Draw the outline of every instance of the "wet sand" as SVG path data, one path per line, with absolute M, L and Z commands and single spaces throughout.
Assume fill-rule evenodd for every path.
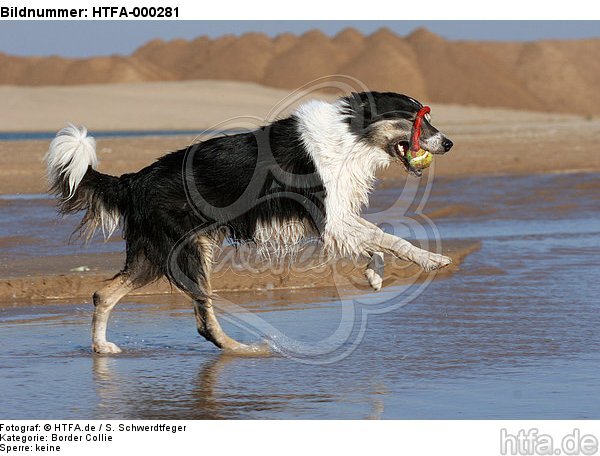
M 122 268 L 125 255 L 117 253 L 83 254 L 8 260 L 0 267 L 0 302 L 35 302 L 47 300 L 62 300 L 76 297 L 88 299 Z M 254 261 L 250 263 L 232 262 L 231 258 L 238 256 L 231 247 L 222 252 L 223 259 L 218 260 L 221 264 L 226 261 L 230 263 L 214 275 L 212 282 L 214 293 L 250 290 L 300 289 L 325 288 L 335 286 L 346 286 L 365 291 L 370 288 L 363 274 L 365 263 L 355 264 L 344 259 L 324 264 L 318 256 L 300 265 L 296 263 L 273 266 L 266 262 Z M 457 271 L 465 257 L 480 247 L 478 241 L 456 242 L 445 243 L 443 253 L 453 258 L 453 265 L 438 272 L 424 273 L 416 265 L 388 258 L 385 284 L 401 284 L 425 280 L 432 277 L 444 277 Z M 130 293 L 134 295 L 169 294 L 175 291 L 166 281 L 161 281 Z

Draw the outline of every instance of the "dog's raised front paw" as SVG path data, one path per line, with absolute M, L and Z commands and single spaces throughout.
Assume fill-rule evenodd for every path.
M 123 352 L 117 345 L 111 342 L 105 341 L 103 342 L 95 342 L 92 344 L 92 348 L 95 353 L 102 354 L 115 354 Z
M 442 268 L 452 263 L 452 258 L 443 255 L 432 253 L 428 253 L 427 257 L 426 257 L 422 263 L 420 263 L 421 266 L 426 272 Z

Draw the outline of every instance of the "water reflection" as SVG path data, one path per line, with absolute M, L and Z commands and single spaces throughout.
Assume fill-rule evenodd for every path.
M 98 399 L 98 410 L 102 418 L 157 419 L 221 419 L 249 417 L 256 413 L 285 412 L 292 412 L 298 403 L 325 402 L 332 400 L 332 395 L 305 392 L 289 393 L 270 393 L 259 385 L 251 385 L 258 380 L 250 376 L 237 379 L 249 383 L 246 387 L 230 388 L 233 380 L 223 372 L 229 367 L 243 370 L 249 359 L 222 354 L 216 354 L 207 361 L 200 364 L 195 375 L 190 375 L 190 383 L 187 376 L 173 378 L 165 382 L 161 371 L 154 373 L 147 371 L 144 380 L 135 382 L 119 373 L 119 358 L 105 356 L 94 356 L 93 365 L 93 376 Z

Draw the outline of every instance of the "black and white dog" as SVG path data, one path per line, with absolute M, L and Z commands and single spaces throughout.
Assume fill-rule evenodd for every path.
M 118 301 L 129 292 L 164 276 L 193 299 L 198 332 L 223 350 L 245 351 L 251 349 L 226 335 L 215 317 L 211 298 L 210 273 L 214 252 L 224 241 L 279 244 L 282 252 L 309 236 L 317 236 L 326 252 L 336 255 L 371 258 L 365 274 L 374 290 L 381 288 L 384 253 L 414 262 L 428 271 L 450 264 L 450 258 L 423 250 L 404 240 L 386 233 L 360 216 L 361 208 L 367 204 L 377 170 L 398 162 L 410 173 L 420 176 L 420 172 L 410 165 L 406 155 L 413 138 L 415 120 L 423 105 L 412 98 L 394 93 L 364 92 L 341 98 L 335 102 L 311 101 L 300 106 L 292 115 L 251 132 L 213 138 L 165 156 L 138 172 L 115 177 L 98 172 L 94 138 L 88 136 L 85 128 L 71 125 L 59 131 L 46 156 L 51 190 L 58 196 L 60 213 L 71 213 L 86 210 L 78 230 L 90 237 L 99 226 L 108 236 L 121 224 L 126 242 L 126 261 L 123 270 L 94 295 L 93 350 L 99 353 L 118 353 L 121 349 L 106 339 L 107 322 L 111 311 Z M 429 116 L 424 116 L 417 142 L 421 148 L 435 154 L 443 154 L 452 147 L 452 142 L 431 125 Z

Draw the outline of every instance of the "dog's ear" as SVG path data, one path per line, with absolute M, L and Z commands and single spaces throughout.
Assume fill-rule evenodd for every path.
M 353 116 L 363 128 L 365 128 L 374 121 L 378 114 L 375 97 L 375 93 L 371 92 L 352 92 L 346 99 Z
M 352 92 L 347 98 L 348 103 L 350 108 L 354 111 L 357 112 L 362 111 L 362 107 L 363 103 L 362 99 L 361 94 L 356 92 Z
M 347 115 L 347 121 L 350 127 L 350 130 L 359 135 L 362 135 L 372 122 L 373 112 L 373 105 L 368 100 L 369 98 L 365 92 L 358 93 L 353 91 L 351 94 L 345 97 L 345 104 L 347 105 L 345 110 Z
M 378 113 L 377 112 L 375 97 L 373 92 L 353 92 L 349 98 L 353 109 L 362 116 L 365 120 L 370 121 L 376 117 Z

